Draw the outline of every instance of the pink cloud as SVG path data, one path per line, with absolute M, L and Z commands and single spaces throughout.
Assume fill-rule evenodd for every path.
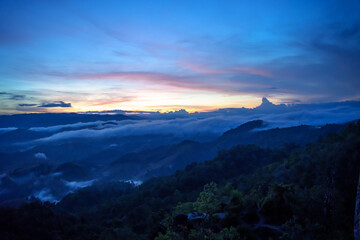
M 137 82 L 150 83 L 154 85 L 168 86 L 170 88 L 175 88 L 189 90 L 198 90 L 230 94 L 242 94 L 255 93 L 262 94 L 266 91 L 273 91 L 277 88 L 272 88 L 270 84 L 252 82 L 248 81 L 244 75 L 244 79 L 237 79 L 236 81 L 226 78 L 219 73 L 203 70 L 208 74 L 184 75 L 170 74 L 166 73 L 152 72 L 116 72 L 94 73 L 73 73 L 69 74 L 65 73 L 48 73 L 48 75 L 67 78 L 67 79 L 90 80 L 92 79 L 97 80 L 114 80 L 126 82 Z M 232 72 L 244 73 L 245 69 L 237 69 Z M 225 73 L 232 73 L 230 71 Z M 279 89 L 275 91 L 280 91 Z
M 235 67 L 231 69 L 230 68 L 230 73 L 240 73 L 244 74 L 257 75 L 265 77 L 273 77 L 273 74 L 270 72 L 266 70 L 262 69 L 255 68 L 243 67 Z
M 127 81 L 132 82 L 136 81 L 143 82 L 149 82 L 153 84 L 158 84 L 165 85 L 182 89 L 197 90 L 202 90 L 218 92 L 222 92 L 233 93 L 238 92 L 233 90 L 232 86 L 226 86 L 230 83 L 223 82 L 219 84 L 215 82 L 203 81 L 203 79 L 196 76 L 183 76 L 163 73 L 147 72 L 109 72 L 111 73 L 93 74 L 83 74 L 67 76 L 71 78 L 84 79 L 110 79 Z
M 223 70 L 218 70 L 212 69 L 205 65 L 200 65 L 193 63 L 189 62 L 181 61 L 179 65 L 180 65 L 181 68 L 189 70 L 200 73 L 205 74 L 210 74 L 208 75 L 217 74 L 223 74 L 228 72 Z
M 130 96 L 120 97 L 116 96 L 115 100 L 103 99 L 97 99 L 92 101 L 88 101 L 89 105 L 94 106 L 110 105 L 121 104 L 125 103 L 130 102 L 136 99 L 136 97 L 134 96 Z
M 179 66 L 184 69 L 190 70 L 195 72 L 209 75 L 224 74 L 242 74 L 257 75 L 265 77 L 272 77 L 273 75 L 268 71 L 264 69 L 255 68 L 247 67 L 241 67 L 239 66 L 230 68 L 220 69 L 215 69 L 203 64 L 197 64 L 192 62 L 180 61 Z

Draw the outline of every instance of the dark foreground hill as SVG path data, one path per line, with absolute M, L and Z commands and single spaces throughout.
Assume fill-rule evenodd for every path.
M 0 239 L 144 239 L 168 240 L 187 239 L 191 240 L 212 239 L 228 240 L 247 239 L 352 239 L 356 193 L 360 164 L 360 122 L 350 124 L 338 134 L 334 134 L 321 138 L 318 142 L 299 148 L 265 149 L 252 145 L 234 147 L 227 151 L 221 151 L 215 159 L 201 163 L 193 163 L 184 169 L 166 177 L 152 178 L 138 187 L 133 187 L 125 183 L 114 183 L 102 187 L 94 186 L 69 195 L 56 205 L 37 202 L 24 204 L 19 208 L 0 208 Z

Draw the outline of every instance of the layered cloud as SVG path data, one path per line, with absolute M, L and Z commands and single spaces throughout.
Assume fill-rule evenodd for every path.
M 22 104 L 18 104 L 19 107 L 30 107 L 37 106 L 37 104 L 30 104 L 24 103 Z
M 17 128 L 15 127 L 8 127 L 4 128 L 0 128 L 0 134 L 7 133 L 8 132 L 17 130 Z
M 66 103 L 62 101 L 56 101 L 54 102 L 48 103 L 44 103 L 38 106 L 39 107 L 47 108 L 58 107 L 71 107 L 71 103 Z
M 199 90 L 213 92 L 230 94 L 249 93 L 263 93 L 272 91 L 281 92 L 287 92 L 286 90 L 274 88 L 272 85 L 265 83 L 260 83 L 248 81 L 245 79 L 250 75 L 254 75 L 260 77 L 266 77 L 268 73 L 259 69 L 248 69 L 244 67 L 237 67 L 237 68 L 216 72 L 216 70 L 196 71 L 201 74 L 174 73 L 152 72 L 112 72 L 90 73 L 65 73 L 57 72 L 43 73 L 52 76 L 75 80 L 109 80 L 133 83 L 136 82 L 165 86 L 164 90 L 168 89 L 166 87 L 190 90 Z
M 35 145 L 53 142 L 66 141 L 73 139 L 99 139 L 119 138 L 129 136 L 154 135 L 171 135 L 180 139 L 189 139 L 196 140 L 216 137 L 228 130 L 249 121 L 259 119 L 266 121 L 268 123 L 266 128 L 285 127 L 304 125 L 320 126 L 325 124 L 338 123 L 343 123 L 355 120 L 360 119 L 360 102 L 351 102 L 316 105 L 297 105 L 293 106 L 275 105 L 264 99 L 262 105 L 254 109 L 223 109 L 215 112 L 190 114 L 185 111 L 181 111 L 177 114 L 159 116 L 159 113 L 155 113 L 157 119 L 153 120 L 126 120 L 114 123 L 107 126 L 100 122 L 92 123 L 79 123 L 66 126 L 67 130 L 56 133 L 48 137 L 38 139 L 30 143 L 30 145 Z M 30 130 L 41 131 L 50 131 L 64 129 L 64 125 L 45 128 L 33 128 Z M 88 125 L 99 126 L 95 128 L 83 128 Z
M 69 130 L 85 128 L 92 128 L 99 129 L 113 126 L 110 124 L 105 124 L 108 122 L 101 121 L 98 121 L 94 122 L 84 122 L 86 123 L 80 122 L 72 124 L 57 125 L 53 126 L 45 127 L 33 127 L 29 128 L 30 131 L 41 132 L 57 132 L 63 130 Z M 113 124 L 117 123 L 119 121 L 112 121 Z

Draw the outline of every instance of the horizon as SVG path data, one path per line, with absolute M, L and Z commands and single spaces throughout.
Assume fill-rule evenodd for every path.
M 276 104 L 311 104 L 360 100 L 360 74 L 358 66 L 360 59 L 360 3 L 356 1 L 305 1 L 297 2 L 279 1 L 275 3 L 256 1 L 250 3 L 231 1 L 226 4 L 215 1 L 185 3 L 180 1 L 162 3 L 158 1 L 150 3 L 145 1 L 119 2 L 114 1 L 90 2 L 61 2 L 27 1 L 2 1 L 0 12 L 0 114 L 47 112 L 85 112 L 123 109 L 127 111 L 158 112 L 167 112 L 185 109 L 189 112 L 205 112 L 226 108 L 255 108 L 264 95 Z
M 53 112 L 49 111 L 43 112 L 29 112 L 23 113 L 25 112 L 9 113 L 1 113 L 0 116 L 12 115 L 27 114 L 40 114 L 51 113 L 55 114 L 59 113 L 88 114 L 111 115 L 117 115 L 115 114 L 124 115 L 140 115 L 163 114 L 172 114 L 181 113 L 190 114 L 213 113 L 222 110 L 227 110 L 231 109 L 233 110 L 237 109 L 241 110 L 242 109 L 253 110 L 258 108 L 264 105 L 264 101 L 275 107 L 279 107 L 284 106 L 288 109 L 292 107 L 313 106 L 319 106 L 329 104 L 337 104 L 356 103 L 356 102 L 360 103 L 360 100 L 357 99 L 334 102 L 312 103 L 303 103 L 299 102 L 291 103 L 280 103 L 278 104 L 274 103 L 264 96 L 261 100 L 261 102 L 253 107 L 245 107 L 225 108 L 221 108 L 211 109 L 203 111 L 189 111 L 186 109 L 171 110 L 163 111 L 147 111 L 137 110 L 115 109 L 99 111 L 81 111 L 77 112 L 73 111 Z

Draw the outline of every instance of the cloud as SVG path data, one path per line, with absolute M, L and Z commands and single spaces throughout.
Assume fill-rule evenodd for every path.
M 165 114 L 164 119 L 150 120 L 127 120 L 121 121 L 116 125 L 111 125 L 111 127 L 94 129 L 78 129 L 56 133 L 48 137 L 35 140 L 29 144 L 37 145 L 55 141 L 65 141 L 71 139 L 100 139 L 119 138 L 128 136 L 155 135 L 169 135 L 181 139 L 199 140 L 215 138 L 231 128 L 234 128 L 248 121 L 260 119 L 268 122 L 268 128 L 297 126 L 305 124 L 306 125 L 320 126 L 329 123 L 343 123 L 355 120 L 360 119 L 360 102 L 343 102 L 345 103 L 323 104 L 313 105 L 309 104 L 287 105 L 271 105 L 271 107 L 260 107 L 253 109 L 222 109 L 213 112 L 188 114 L 183 113 L 179 114 L 179 118 L 175 118 L 168 120 Z
M 19 107 L 26 107 L 37 106 L 37 104 L 18 104 Z
M 144 182 L 140 180 L 127 180 L 123 182 L 129 183 L 134 186 L 139 186 Z
M 15 127 L 8 127 L 6 128 L 0 128 L 0 134 L 1 134 L 12 131 L 19 129 Z
M 245 67 L 238 67 L 222 73 L 220 77 L 218 74 L 209 74 L 195 73 L 197 74 L 175 73 L 154 72 L 138 71 L 131 72 L 123 71 L 105 72 L 97 73 L 75 73 L 53 72 L 42 73 L 44 74 L 67 79 L 84 80 L 109 80 L 133 83 L 135 82 L 148 83 L 167 87 L 166 89 L 172 88 L 190 90 L 198 90 L 235 95 L 242 93 L 251 93 L 262 94 L 265 92 L 289 92 L 282 88 L 276 88 L 272 85 L 268 85 L 268 81 L 258 79 L 268 78 L 263 76 L 265 73 L 261 73 L 262 70 L 248 69 Z M 258 70 L 258 74 L 254 73 Z
M 271 73 L 266 70 L 261 69 L 253 67 L 243 66 L 235 66 L 233 67 L 221 66 L 216 69 L 213 68 L 205 64 L 201 64 L 192 62 L 185 61 L 181 61 L 179 64 L 180 67 L 186 69 L 200 73 L 209 75 L 228 74 L 240 74 L 257 75 L 265 77 L 271 77 L 272 75 Z
M 132 82 L 136 81 L 143 82 L 148 82 L 156 84 L 165 85 L 178 88 L 187 89 L 200 89 L 204 90 L 225 91 L 232 92 L 231 88 L 225 88 L 210 82 L 205 82 L 201 80 L 202 76 L 198 76 L 178 74 L 173 74 L 157 72 L 104 72 L 102 73 L 74 73 L 70 74 L 64 73 L 47 73 L 50 75 L 68 78 L 71 79 L 82 79 L 87 80 L 91 79 L 114 80 L 119 80 Z M 225 86 L 225 84 L 222 85 Z
M 47 157 L 45 153 L 39 153 L 41 152 L 34 154 L 34 157 L 38 159 L 47 159 Z
M 359 99 L 360 79 L 360 71 L 359 67 L 360 61 L 360 25 L 358 24 L 348 26 L 340 23 L 323 26 L 323 28 L 310 29 L 306 32 L 299 32 L 294 37 L 296 40 L 288 45 L 299 53 L 291 56 L 284 56 L 262 64 L 261 68 L 265 69 L 271 73 L 274 77 L 269 81 L 274 81 L 278 87 L 292 90 L 300 96 L 304 96 L 306 100 L 314 101 L 330 101 L 354 99 Z
M 56 102 L 46 103 L 42 103 L 44 104 L 37 106 L 40 107 L 46 108 L 55 107 L 64 107 L 64 108 L 68 107 L 72 107 L 71 104 L 72 103 L 66 103 L 62 101 L 54 101 Z
M 128 56 L 129 54 L 125 52 L 117 51 L 114 50 L 112 51 L 115 55 L 120 56 Z
M 96 139 L 103 139 L 116 137 L 118 138 L 128 136 L 135 136 L 152 134 L 161 135 L 171 135 L 187 139 L 190 139 L 203 134 L 209 135 L 219 135 L 226 129 L 237 126 L 226 120 L 220 121 L 216 118 L 203 119 L 203 120 L 195 118 L 187 118 L 185 119 L 161 120 L 127 120 L 123 121 L 118 125 L 111 128 L 107 128 L 99 130 L 91 129 L 84 129 L 60 132 L 48 137 L 40 139 L 34 141 L 35 144 L 39 144 L 54 141 L 60 141 L 73 138 Z
M 60 131 L 64 129 L 71 130 L 76 129 L 80 129 L 85 127 L 92 128 L 98 128 L 98 129 L 107 127 L 111 127 L 111 125 L 102 125 L 107 122 L 101 121 L 98 121 L 94 122 L 84 122 L 86 123 L 80 122 L 72 124 L 57 125 L 53 126 L 45 127 L 35 127 L 29 128 L 30 131 L 39 132 L 56 132 Z M 119 121 L 111 121 L 115 123 Z
M 20 94 L 16 94 L 8 92 L 0 92 L 0 95 L 7 96 L 8 99 L 10 100 L 19 101 L 17 100 L 22 100 L 26 99 L 26 95 Z
M 11 100 L 23 100 L 27 97 L 24 95 L 13 95 L 8 98 Z
M 360 44 L 359 39 L 360 29 L 359 25 L 345 25 L 337 24 L 333 26 L 324 26 L 302 31 L 298 31 L 271 51 L 272 45 L 262 44 L 263 46 L 253 45 L 239 41 L 239 37 L 234 37 L 227 41 L 214 41 L 217 39 L 194 39 L 184 48 L 192 54 L 186 55 L 177 55 L 172 61 L 176 70 L 158 71 L 111 71 L 111 69 L 103 71 L 64 73 L 54 71 L 45 74 L 56 76 L 68 79 L 87 80 L 94 79 L 148 83 L 189 90 L 200 90 L 234 95 L 245 93 L 250 95 L 281 94 L 286 93 L 292 98 L 307 102 L 321 102 L 354 99 L 359 98 L 360 80 L 360 71 L 358 67 L 360 63 Z M 258 61 L 250 61 L 246 65 L 245 60 L 254 55 L 262 55 L 264 51 L 270 58 L 265 57 Z M 237 59 L 242 57 L 246 59 L 240 64 Z M 244 49 L 252 52 L 243 53 Z M 218 59 L 211 58 L 216 55 Z M 229 51 L 232 55 L 226 55 Z M 158 55 L 153 58 L 159 59 Z M 277 50 L 282 53 L 278 55 Z
M 54 202 L 54 203 L 58 202 L 52 194 L 50 189 L 46 188 L 45 189 L 41 189 L 43 190 L 37 192 L 32 195 L 33 197 L 37 198 L 43 202 L 49 201 L 50 202 Z
M 72 182 L 65 181 L 65 185 L 70 188 L 70 191 L 74 191 L 80 188 L 83 188 L 88 187 L 92 185 L 94 185 L 92 184 L 98 180 L 96 179 L 92 179 L 94 180 L 82 181 L 70 181 Z
M 206 14 L 199 19 L 196 10 L 184 12 L 179 8 L 170 21 L 159 22 L 152 27 L 147 17 L 136 18 L 141 11 L 135 9 L 131 16 L 125 15 L 120 18 L 132 24 L 118 24 L 119 20 L 114 14 L 114 21 L 108 21 L 98 16 L 94 16 L 82 8 L 67 7 L 74 16 L 61 17 L 60 13 L 51 8 L 38 14 L 37 9 L 43 9 L 35 6 L 25 10 L 32 11 L 34 16 L 51 15 L 52 22 L 34 20 L 28 21 L 26 13 L 16 10 L 12 21 L 4 21 L 0 30 L 0 43 L 22 42 L 33 35 L 51 45 L 53 36 L 65 36 L 64 46 L 76 46 L 78 50 L 75 57 L 70 47 L 63 51 L 43 52 L 44 48 L 39 48 L 36 54 L 50 56 L 47 62 L 31 61 L 23 66 L 18 64 L 17 59 L 26 58 L 30 56 L 14 56 L 23 51 L 13 51 L 10 59 L 5 61 L 4 70 L 22 66 L 22 71 L 34 72 L 38 70 L 35 66 L 40 65 L 42 71 L 60 71 L 65 68 L 68 72 L 84 70 L 84 74 L 80 73 L 70 77 L 81 77 L 85 80 L 98 78 L 125 81 L 146 81 L 150 84 L 161 84 L 177 88 L 201 90 L 220 93 L 257 95 L 267 93 L 277 94 L 287 92 L 296 95 L 288 97 L 305 101 L 310 99 L 329 100 L 350 98 L 354 100 L 359 91 L 358 58 L 359 54 L 356 45 L 350 43 L 359 38 L 359 24 L 350 25 L 346 23 L 359 19 L 347 13 L 357 12 L 359 6 L 353 2 L 337 5 L 335 14 L 330 14 L 329 5 L 309 4 L 317 7 L 308 11 L 306 6 L 301 5 L 289 7 L 289 11 L 283 11 L 281 15 L 288 23 L 278 22 L 279 11 L 267 11 L 261 19 L 252 11 L 259 8 L 259 2 L 252 6 L 231 6 L 221 18 Z M 331 27 L 322 25 L 326 22 L 338 20 L 345 21 Z M 60 19 L 72 19 L 81 21 L 77 24 L 68 24 Z M 300 9 L 309 13 L 307 18 L 298 18 Z M 181 19 L 179 28 L 173 28 L 175 19 Z M 114 58 L 113 54 L 122 55 L 121 64 Z M 132 75 L 121 72 L 119 66 L 128 71 L 134 71 Z M 76 34 L 79 41 L 72 42 L 72 38 L 66 37 Z M 149 18 L 158 22 L 163 16 L 158 13 L 157 18 Z M 58 98 L 65 99 L 75 104 L 76 98 Z M 74 92 L 78 93 L 81 89 L 75 84 Z M 95 69 L 93 73 L 86 73 L 85 69 Z M 113 87 L 112 83 L 104 83 L 105 87 Z M 44 99 L 52 99 L 47 91 Z M 302 29 L 312 29 L 306 35 Z M 184 94 L 182 99 L 188 99 L 192 97 Z M 291 42 L 296 41 L 297 45 L 290 45 L 287 41 Z M 231 14 L 242 10 L 244 14 Z M 101 47 L 96 47 L 90 50 L 93 46 L 101 43 Z M 140 86 L 136 94 L 142 95 Z M 234 101 L 228 104 L 242 104 Z M 292 37 L 289 32 L 297 32 Z M 59 57 L 66 60 L 58 62 Z M 134 17 L 140 21 L 131 21 Z M 112 51 L 115 45 L 118 51 Z M 163 72 L 166 76 L 155 73 Z M 106 61 L 113 62 L 101 65 Z M 353 56 L 349 54 L 353 48 Z M 25 76 L 25 80 L 33 78 Z M 327 33 L 323 28 L 330 29 Z M 86 27 L 86 32 L 80 31 Z M 82 59 L 86 61 L 71 61 Z M 119 6 L 112 6 L 113 10 Z M 104 11 L 111 15 L 111 11 Z M 182 70 L 178 67 L 182 63 Z M 150 74 L 149 69 L 155 71 Z
M 286 104 L 298 104 L 302 102 L 301 100 L 295 99 L 283 99 L 282 98 L 281 103 Z

